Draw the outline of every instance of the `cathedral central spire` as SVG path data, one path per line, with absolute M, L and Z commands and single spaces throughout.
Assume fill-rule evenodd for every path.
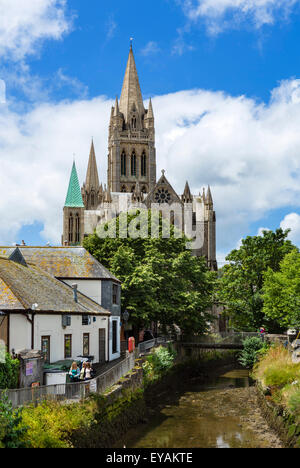
M 135 109 L 138 113 L 141 119 L 144 114 L 145 114 L 145 110 L 140 86 L 133 51 L 132 46 L 130 46 L 130 50 L 125 74 L 122 90 L 119 107 L 120 111 L 124 115 L 125 123 L 129 122 L 131 112 Z

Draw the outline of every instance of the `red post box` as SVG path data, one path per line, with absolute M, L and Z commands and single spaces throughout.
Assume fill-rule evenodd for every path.
M 128 350 L 130 353 L 134 352 L 135 348 L 135 341 L 134 337 L 130 337 L 128 341 Z

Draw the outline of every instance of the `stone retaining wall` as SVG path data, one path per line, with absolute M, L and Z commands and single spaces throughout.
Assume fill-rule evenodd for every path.
M 83 432 L 79 430 L 72 435 L 72 443 L 75 448 L 111 448 L 120 438 L 125 433 L 133 426 L 143 421 L 147 412 L 146 406 L 143 393 L 143 370 L 141 366 L 141 360 L 137 360 L 135 367 L 115 385 L 103 395 L 94 394 L 92 397 L 95 401 L 97 406 L 95 415 L 96 423 L 87 431 Z
M 269 425 L 278 435 L 282 441 L 286 448 L 300 448 L 300 426 L 295 423 L 295 419 L 286 409 L 281 406 L 276 404 L 268 395 L 265 395 L 265 393 L 261 386 L 257 383 L 257 391 L 259 404 L 262 411 Z

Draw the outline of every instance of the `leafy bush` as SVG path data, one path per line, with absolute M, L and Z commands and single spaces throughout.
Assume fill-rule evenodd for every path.
M 25 442 L 23 438 L 27 431 L 26 426 L 19 427 L 22 420 L 22 410 L 13 410 L 11 402 L 8 399 L 7 395 L 5 393 L 1 395 L 0 402 L 0 448 L 25 448 L 29 446 L 29 444 Z
M 258 363 L 254 366 L 254 370 L 253 374 L 255 378 L 261 382 L 263 386 L 273 387 L 272 386 L 282 387 L 295 381 L 300 380 L 300 364 L 294 364 L 288 350 L 281 345 L 271 346 L 266 354 L 262 356 Z
M 144 374 L 146 380 L 154 380 L 159 377 L 166 372 L 172 367 L 174 360 L 176 356 L 176 352 L 170 344 L 167 348 L 162 346 L 160 346 L 154 350 L 152 354 L 148 356 L 143 366 Z
M 16 359 L 12 359 L 11 355 L 8 353 L 6 353 L 6 358 L 4 363 L 0 363 L 0 389 L 4 389 L 17 388 L 18 384 L 19 372 L 19 361 Z
M 68 448 L 72 447 L 70 440 L 71 434 L 77 430 L 90 427 L 94 420 L 95 409 L 96 405 L 91 401 L 84 403 L 66 405 L 62 405 L 57 402 L 47 402 L 45 401 L 36 407 L 32 406 L 27 406 L 23 409 L 21 427 L 29 428 L 24 437 L 25 441 L 34 448 Z
M 262 351 L 264 351 L 267 349 L 267 345 L 258 337 L 248 337 L 243 342 L 243 349 L 239 356 L 238 360 L 244 367 L 248 368 L 252 368 L 257 361 Z

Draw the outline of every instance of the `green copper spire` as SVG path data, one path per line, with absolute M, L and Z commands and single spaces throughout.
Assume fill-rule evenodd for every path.
M 65 203 L 65 207 L 84 207 L 84 205 L 81 193 L 78 177 L 75 162 L 74 160 L 71 174 L 68 191 Z

